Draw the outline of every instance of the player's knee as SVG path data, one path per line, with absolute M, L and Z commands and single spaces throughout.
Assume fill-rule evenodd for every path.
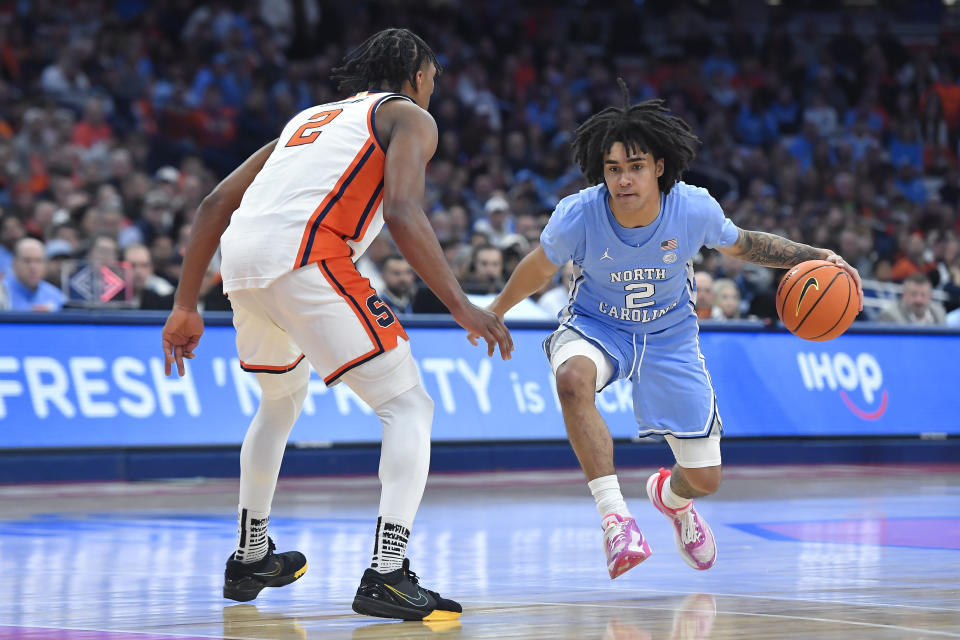
M 571 359 L 561 365 L 558 369 L 556 375 L 557 390 L 561 403 L 571 403 L 586 402 L 593 403 L 596 383 L 596 371 L 590 362 L 584 363 Z
M 304 362 L 302 362 L 291 371 L 280 374 L 266 373 L 257 373 L 256 377 L 260 386 L 262 397 L 271 399 L 291 396 L 304 395 L 309 381 L 309 366 Z
M 703 495 L 707 495 L 715 493 L 720 487 L 722 479 L 722 475 L 721 466 L 717 466 L 689 469 L 684 469 L 684 476 L 688 484 L 692 487 L 699 493 Z
M 374 409 L 385 425 L 402 424 L 417 430 L 424 431 L 429 434 L 433 418 L 434 404 L 432 399 L 422 386 L 418 384 L 410 389 L 387 401 Z
M 421 385 L 417 385 L 402 395 L 407 396 L 409 402 L 414 411 L 426 421 L 428 425 L 432 422 L 434 410 L 434 403 L 432 399 L 426 391 Z

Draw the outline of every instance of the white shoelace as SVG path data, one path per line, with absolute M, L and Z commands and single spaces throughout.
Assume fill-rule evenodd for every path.
M 627 545 L 627 536 L 625 531 L 626 523 L 617 523 L 611 526 L 616 528 L 616 532 L 612 533 L 611 539 L 612 545 L 614 549 Z
M 684 544 L 699 542 L 702 534 L 699 528 L 693 515 L 693 510 L 689 509 L 679 515 L 681 522 L 681 539 Z

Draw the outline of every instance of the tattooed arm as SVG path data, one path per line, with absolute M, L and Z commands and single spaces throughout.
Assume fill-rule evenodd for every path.
M 736 243 L 728 247 L 720 247 L 718 250 L 732 257 L 763 266 L 778 268 L 789 268 L 803 261 L 820 259 L 825 261 L 833 252 L 823 249 L 819 249 L 803 244 L 795 242 L 780 236 L 762 232 L 739 229 L 739 236 Z
M 862 310 L 863 289 L 861 279 L 856 269 L 844 261 L 841 256 L 827 249 L 821 249 L 795 242 L 780 236 L 763 232 L 739 229 L 739 235 L 736 243 L 728 247 L 719 247 L 718 250 L 732 257 L 763 266 L 788 269 L 806 260 L 826 260 L 843 268 L 853 279 L 857 286 L 860 297 L 860 310 Z

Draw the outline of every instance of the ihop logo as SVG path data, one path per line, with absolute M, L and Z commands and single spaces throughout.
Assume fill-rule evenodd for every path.
M 838 390 L 841 398 L 848 409 L 860 418 L 866 420 L 877 420 L 886 412 L 888 398 L 887 390 L 881 390 L 883 383 L 883 372 L 879 363 L 873 355 L 868 353 L 861 353 L 855 356 L 842 352 L 832 354 L 821 353 L 799 352 L 797 359 L 804 385 L 809 390 Z

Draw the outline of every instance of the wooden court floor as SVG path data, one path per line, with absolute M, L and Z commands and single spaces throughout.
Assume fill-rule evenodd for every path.
M 655 552 L 646 562 L 612 582 L 606 574 L 594 501 L 577 471 L 433 475 L 415 526 L 409 556 L 424 585 L 464 603 L 461 621 L 435 626 L 379 620 L 354 615 L 349 606 L 371 549 L 379 486 L 375 477 L 294 479 L 281 481 L 272 516 L 272 534 L 281 549 L 296 548 L 308 555 L 309 571 L 290 587 L 265 590 L 253 604 L 238 604 L 221 598 L 223 564 L 235 539 L 236 480 L 0 486 L 0 638 L 13 640 L 328 639 L 566 638 L 607 640 L 792 639 L 826 640 L 960 638 L 960 466 L 855 466 L 729 467 L 719 494 L 698 502 L 698 510 L 711 524 L 720 546 L 717 566 L 703 573 L 689 569 L 676 552 L 669 523 L 645 501 L 644 480 L 653 469 L 620 470 L 627 501 Z

